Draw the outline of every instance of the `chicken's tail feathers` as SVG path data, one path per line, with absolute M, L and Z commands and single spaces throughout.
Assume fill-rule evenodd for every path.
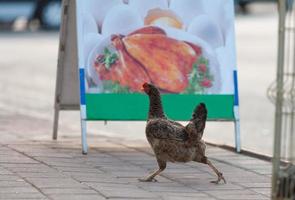
M 205 103 L 202 102 L 198 104 L 195 108 L 193 112 L 192 118 L 193 120 L 196 119 L 207 120 L 207 113 L 208 113 Z

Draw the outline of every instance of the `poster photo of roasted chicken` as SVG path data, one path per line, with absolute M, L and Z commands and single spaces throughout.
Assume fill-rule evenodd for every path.
M 232 79 L 232 72 L 235 67 L 234 33 L 233 22 L 233 2 L 228 0 L 209 1 L 205 0 L 89 0 L 84 6 L 82 15 L 83 25 L 82 31 L 83 41 L 83 51 L 86 73 L 86 92 L 91 93 L 135 93 L 142 92 L 142 84 L 146 82 L 157 86 L 162 93 L 189 94 L 233 94 Z

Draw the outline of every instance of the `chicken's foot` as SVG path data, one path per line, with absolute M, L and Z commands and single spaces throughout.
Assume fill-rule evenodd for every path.
M 222 179 L 225 184 L 226 182 L 225 178 L 224 178 L 222 173 L 218 171 L 218 170 L 205 155 L 201 160 L 195 160 L 196 162 L 200 162 L 206 164 L 215 172 L 218 177 L 219 178 L 215 181 L 211 181 L 212 183 L 216 183 L 217 185 Z
M 158 160 L 157 158 L 158 166 L 159 164 L 159 169 L 147 176 L 148 177 L 138 179 L 139 181 L 144 182 L 157 182 L 157 181 L 154 177 L 161 173 L 161 172 L 165 170 L 166 166 L 166 162 L 161 160 Z
M 138 179 L 140 182 L 157 182 L 157 181 L 154 177 L 156 176 L 164 170 L 165 169 L 159 169 L 149 175 L 147 177 Z
M 218 170 L 207 158 L 205 164 L 206 164 L 215 172 L 218 177 L 219 178 L 215 181 L 211 181 L 211 183 L 215 183 L 218 184 L 222 179 L 225 184 L 226 182 L 225 178 L 224 178 L 222 173 L 218 171 Z

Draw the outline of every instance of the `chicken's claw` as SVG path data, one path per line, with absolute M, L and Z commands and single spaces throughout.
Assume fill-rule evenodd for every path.
M 146 178 L 139 178 L 138 180 L 141 182 L 158 182 L 157 179 L 153 178 L 148 178 L 150 177 Z
M 211 183 L 213 183 L 218 184 L 222 179 L 223 181 L 226 185 L 226 181 L 225 178 L 224 178 L 222 173 L 218 173 L 218 179 L 215 181 L 211 181 Z

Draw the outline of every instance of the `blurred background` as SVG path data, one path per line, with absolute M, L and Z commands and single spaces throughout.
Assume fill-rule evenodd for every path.
M 40 28 L 48 30 L 58 30 L 59 28 L 61 16 L 60 17 L 61 4 L 61 0 L 0 0 L 0 20 L 1 24 L 0 28 L 15 31 L 32 30 L 36 30 Z
M 61 0 L 0 0 L 0 29 L 6 29 L 15 31 L 32 30 L 42 29 L 51 30 L 59 30 L 60 20 Z M 259 2 L 267 3 L 272 2 L 276 2 L 276 0 L 233 0 L 236 6 L 236 10 L 238 14 L 248 14 L 252 11 L 250 11 L 251 4 Z M 287 0 L 287 6 L 290 6 L 292 4 L 293 0 Z
M 33 139 L 47 138 L 51 140 L 57 63 L 59 36 L 59 32 L 61 4 L 61 0 L 0 0 L 0 114 L 0 132 L 7 135 L 7 140 L 12 140 L 23 135 L 29 136 Z M 274 105 L 267 99 L 267 89 L 275 79 L 276 73 L 277 41 L 278 18 L 276 0 L 235 0 L 236 8 L 236 39 L 238 72 L 239 78 L 242 148 L 262 154 L 271 155 L 272 151 L 274 120 Z M 88 126 L 88 135 L 95 137 L 106 135 L 122 137 L 129 137 L 135 140 L 145 139 L 144 128 L 145 122 L 94 122 L 90 122 Z M 209 122 L 204 136 L 206 141 L 233 146 L 234 142 L 234 127 L 232 122 Z M 76 111 L 61 112 L 59 137 L 80 137 L 80 114 Z

